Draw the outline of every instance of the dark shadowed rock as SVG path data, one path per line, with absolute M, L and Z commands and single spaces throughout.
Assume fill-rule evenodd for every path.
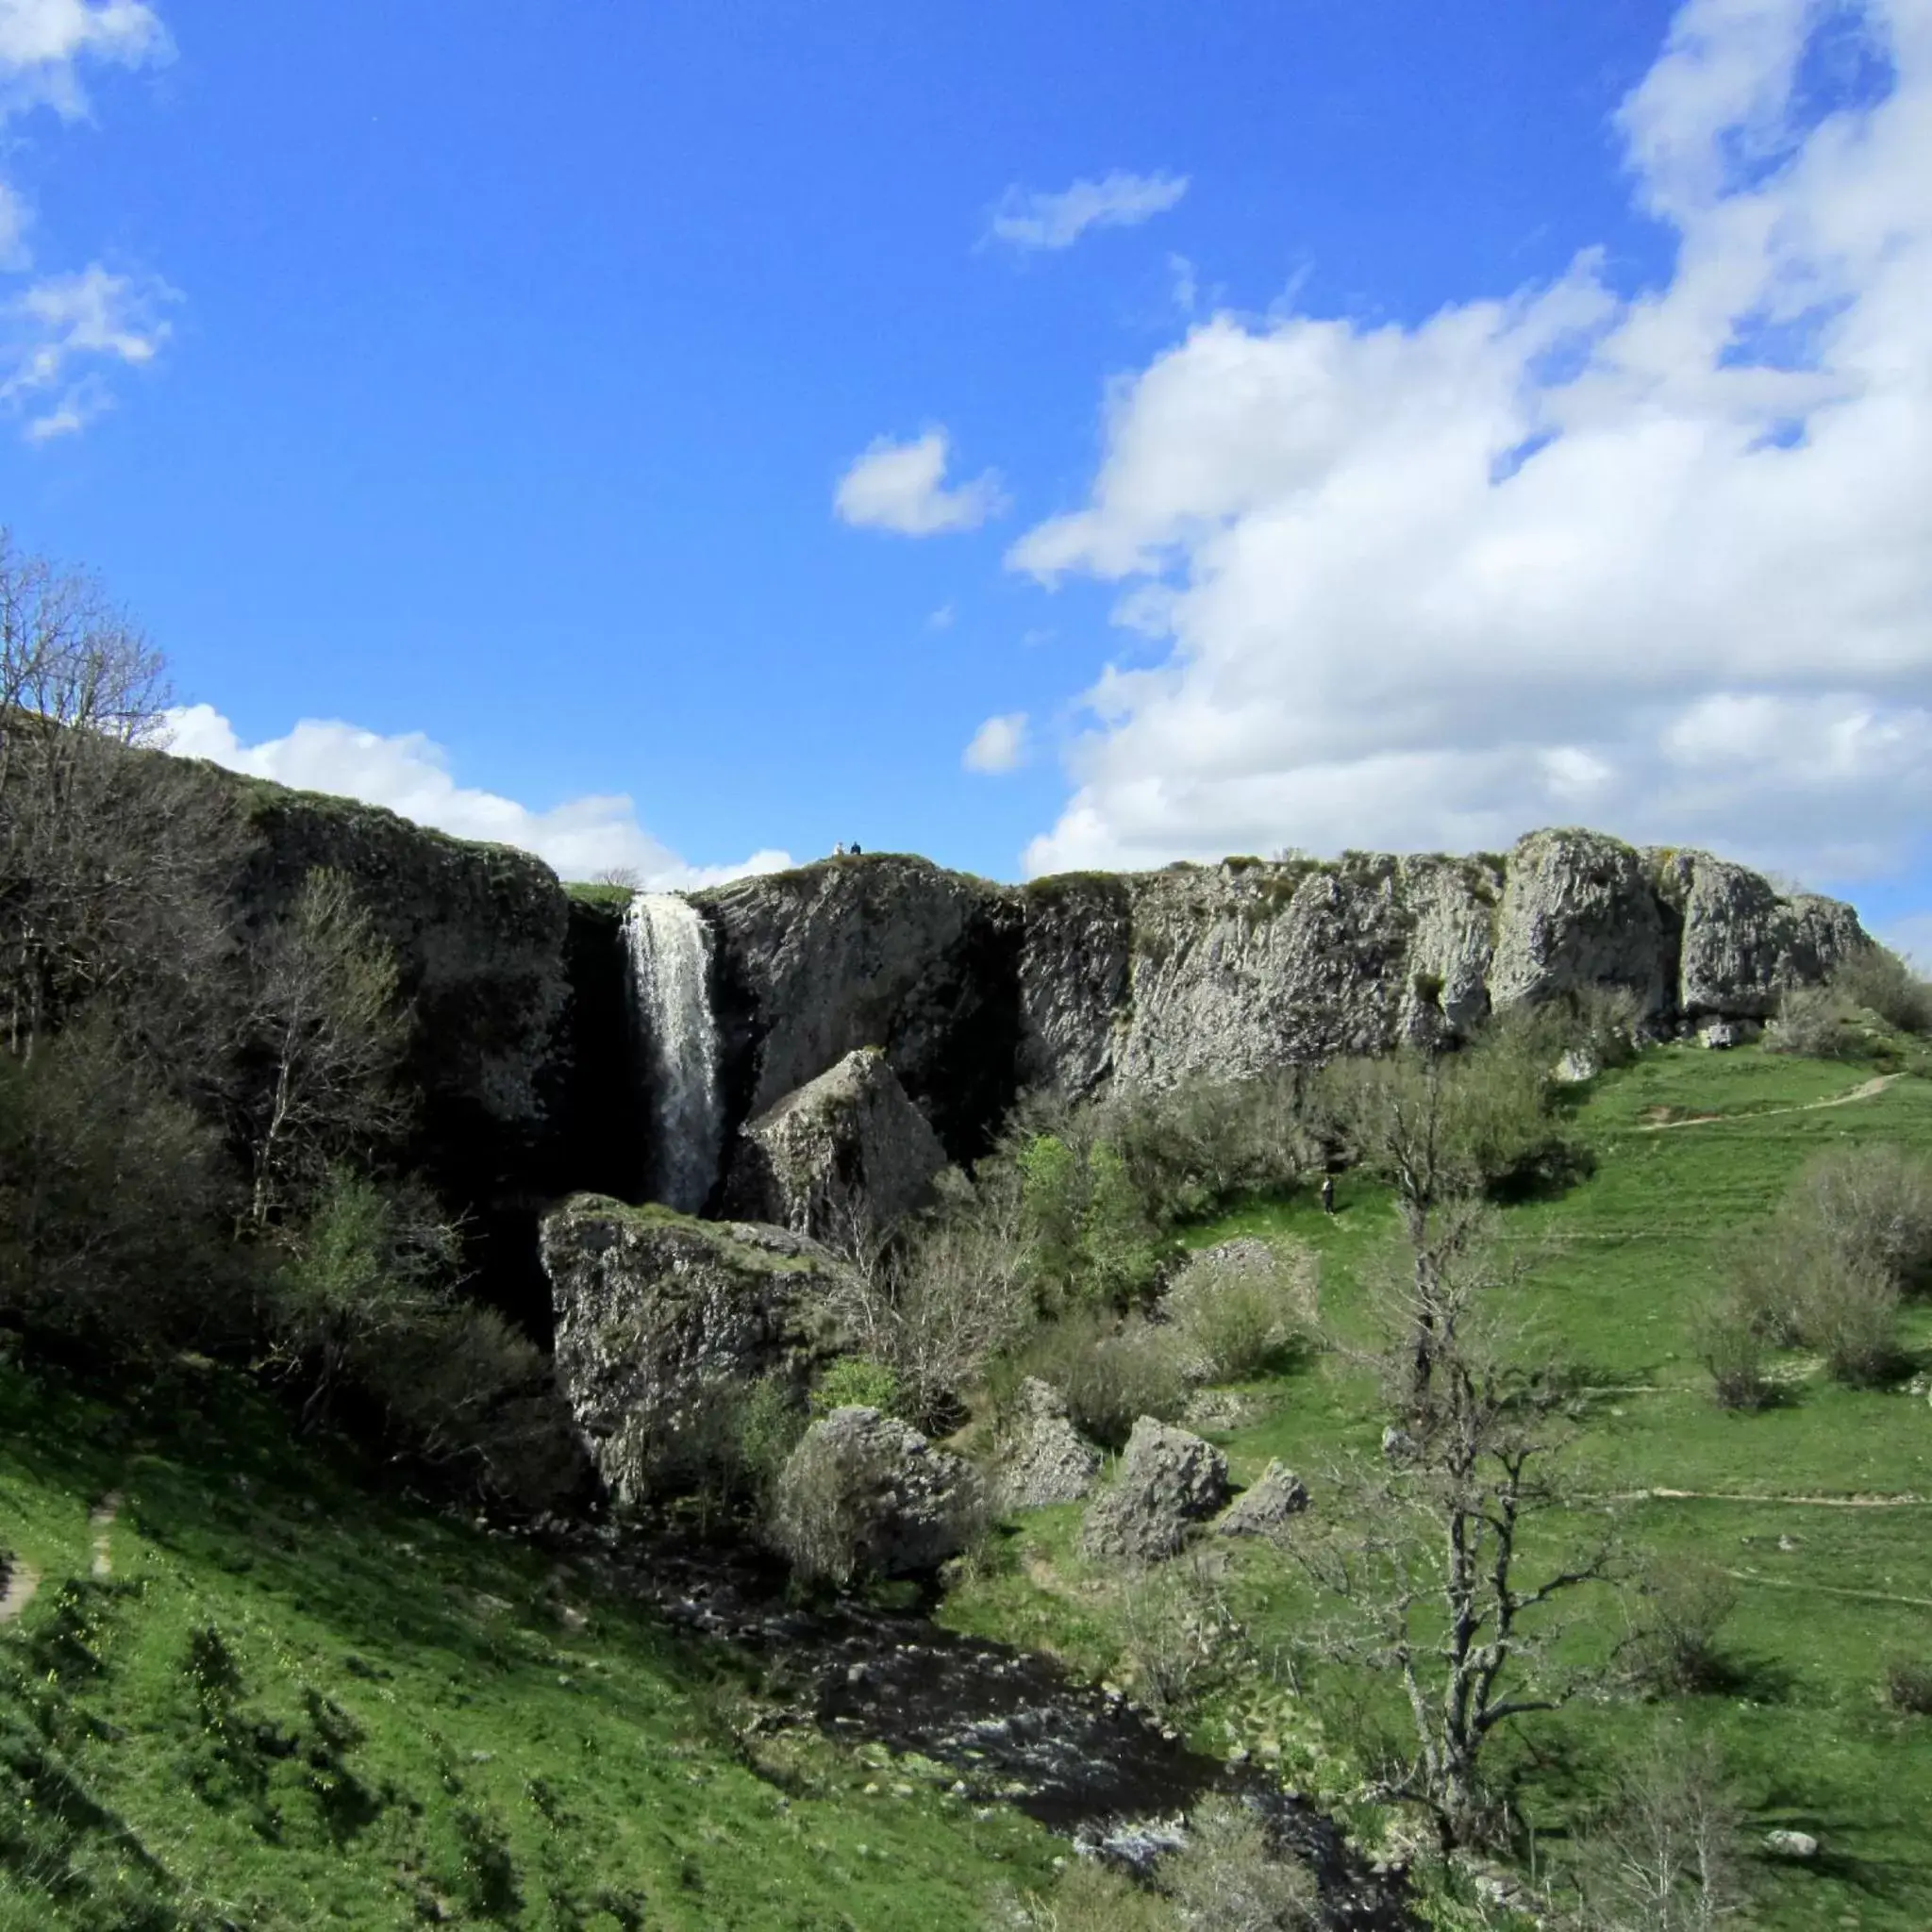
M 839 1407 L 808 1429 L 790 1458 L 778 1485 L 776 1514 L 780 1542 L 801 1571 L 843 1581 L 858 1572 L 894 1577 L 927 1573 L 965 1548 L 981 1518 L 982 1494 L 978 1476 L 964 1459 L 936 1448 L 914 1428 L 870 1407 Z
M 997 1483 L 1002 1502 L 1013 1508 L 1040 1507 L 1083 1500 L 1093 1491 L 1103 1463 L 1100 1450 L 1081 1437 L 1070 1419 L 1064 1395 L 1038 1378 L 1028 1377 L 1022 1383 L 1017 1417 L 1000 1441 Z
M 1213 1525 L 1218 1535 L 1277 1538 L 1308 1506 L 1308 1491 L 1301 1480 L 1279 1460 L 1271 1460 L 1261 1476 L 1225 1509 Z
M 758 1378 L 773 1374 L 802 1392 L 812 1373 L 837 1351 L 841 1340 L 828 1307 L 842 1275 L 838 1261 L 815 1242 L 784 1229 L 742 1223 L 705 1223 L 658 1208 L 629 1208 L 604 1197 L 579 1195 L 547 1216 L 541 1226 L 541 1258 L 552 1286 L 558 1384 L 603 1480 L 622 1499 L 639 1498 L 730 1400 Z
M 877 1047 L 855 1052 L 742 1127 L 725 1185 L 729 1211 L 827 1241 L 889 1227 L 926 1204 L 934 1176 L 946 1163 L 945 1152 L 924 1115 L 908 1100 L 891 1066 Z
M 1226 1461 L 1219 1450 L 1196 1436 L 1144 1416 L 1136 1422 L 1111 1485 L 1090 1507 L 1082 1534 L 1082 1547 L 1090 1556 L 1142 1563 L 1156 1562 L 1179 1553 L 1191 1526 L 1213 1516 L 1228 1497 Z

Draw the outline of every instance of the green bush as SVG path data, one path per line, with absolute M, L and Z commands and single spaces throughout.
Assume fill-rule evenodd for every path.
M 1242 1240 L 1197 1256 L 1181 1273 L 1166 1295 L 1166 1315 L 1210 1381 L 1233 1382 L 1263 1374 L 1312 1342 L 1317 1322 L 1316 1268 L 1314 1253 L 1304 1244 L 1274 1244 Z
M 1808 1163 L 1798 1177 L 1781 1212 L 1787 1221 L 1808 1227 L 1844 1263 L 1871 1268 L 1890 1278 L 1901 1295 L 1913 1295 L 1932 1287 L 1932 1164 L 1898 1147 L 1882 1144 L 1824 1153 Z
M 1007 1362 L 1003 1378 L 1016 1388 L 1020 1379 L 1030 1374 L 1062 1391 L 1074 1424 L 1092 1440 L 1115 1450 L 1124 1445 L 1136 1420 L 1143 1414 L 1167 1423 L 1179 1418 L 1192 1388 L 1179 1338 L 1173 1328 L 1134 1318 L 1121 1323 L 1093 1311 L 1078 1311 L 1044 1325 Z
M 1835 970 L 1830 981 L 1832 991 L 1902 1032 L 1922 1036 L 1932 1033 L 1932 985 L 1917 974 L 1907 961 L 1886 947 L 1874 944 L 1857 952 Z
M 1897 1324 L 1899 1296 L 1896 1285 L 1882 1269 L 1867 1261 L 1827 1254 L 1806 1274 L 1801 1285 L 1796 1318 L 1803 1340 L 1824 1356 L 1827 1371 L 1835 1380 L 1856 1387 L 1873 1387 L 1886 1380 L 1898 1362 Z
M 1932 1716 L 1932 1665 L 1916 1658 L 1893 1657 L 1885 1666 L 1884 1688 L 1886 1701 L 1892 1709 L 1910 1715 Z
M 1774 1390 L 1764 1373 L 1767 1341 L 1761 1308 L 1734 1284 L 1709 1296 L 1694 1321 L 1693 1339 L 1699 1358 L 1712 1377 L 1714 1397 L 1721 1407 L 1736 1410 L 1756 1410 L 1770 1405 Z
M 851 1406 L 865 1407 L 896 1415 L 901 1412 L 902 1385 L 900 1377 L 891 1366 L 858 1356 L 844 1356 L 831 1362 L 820 1376 L 810 1394 L 810 1409 L 813 1417 L 823 1417 L 839 1407 Z
M 1740 1594 L 1736 1582 L 1715 1565 L 1693 1557 L 1655 1561 L 1640 1583 L 1631 1633 L 1623 1649 L 1623 1659 L 1636 1684 L 1657 1695 L 1677 1695 L 1713 1689 L 1723 1683 L 1725 1674 L 1719 1644 L 1721 1631 L 1736 1608 Z
M 1790 988 L 1780 996 L 1776 1015 L 1766 1027 L 1762 1044 L 1767 1052 L 1821 1059 L 1840 1059 L 1857 1057 L 1870 1042 L 1856 1023 L 1857 1008 L 1844 994 L 1829 986 Z

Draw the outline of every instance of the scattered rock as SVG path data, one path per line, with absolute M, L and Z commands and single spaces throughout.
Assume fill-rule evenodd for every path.
M 1182 1424 L 1197 1432 L 1231 1432 L 1247 1425 L 1266 1405 L 1237 1391 L 1224 1389 L 1198 1389 L 1191 1394 L 1181 1417 Z
M 1816 1857 L 1820 1848 L 1818 1840 L 1812 1835 L 1791 1829 L 1774 1829 L 1767 1833 L 1764 1842 L 1767 1850 L 1774 1856 L 1798 1860 L 1807 1860 Z
M 1384 1427 L 1381 1438 L 1381 1449 L 1386 1458 L 1393 1463 L 1411 1460 L 1419 1454 L 1420 1445 L 1410 1433 L 1394 1424 Z
M 791 1093 L 741 1129 L 724 1191 L 729 1209 L 754 1221 L 775 1224 L 818 1240 L 837 1240 L 891 1226 L 927 1203 L 933 1178 L 946 1164 L 945 1152 L 926 1119 L 908 1097 L 883 1052 L 874 1046 L 848 1054 L 828 1071 Z
M 1705 1024 L 1698 1033 L 1700 1043 L 1707 1049 L 1728 1050 L 1740 1044 L 1744 1038 L 1744 1030 L 1739 1023 L 1729 1020 L 1715 1020 Z
M 1144 1416 L 1136 1422 L 1112 1485 L 1090 1507 L 1081 1543 L 1091 1556 L 1140 1562 L 1155 1562 L 1175 1555 L 1183 1545 L 1190 1525 L 1211 1517 L 1227 1498 L 1228 1487 L 1225 1459 L 1219 1450 L 1196 1436 Z
M 780 1542 L 800 1570 L 842 1582 L 860 1571 L 889 1577 L 929 1573 L 966 1547 L 982 1516 L 982 1490 L 976 1473 L 961 1457 L 936 1448 L 914 1428 L 872 1407 L 855 1406 L 837 1408 L 807 1431 L 780 1477 L 777 1507 Z
M 1018 1419 L 1000 1443 L 999 1494 L 1006 1507 L 1016 1509 L 1083 1501 L 1095 1488 L 1102 1463 L 1101 1451 L 1082 1438 L 1069 1419 L 1065 1399 L 1058 1391 L 1038 1378 L 1028 1377 L 1021 1385 Z
M 1602 1070 L 1600 1059 L 1593 1051 L 1586 1047 L 1575 1047 L 1565 1052 L 1553 1070 L 1553 1078 L 1560 1085 L 1582 1085 L 1597 1077 Z
M 1283 1533 L 1292 1519 L 1307 1509 L 1309 1498 L 1306 1485 L 1278 1459 L 1270 1462 L 1260 1477 L 1224 1510 L 1212 1526 L 1219 1535 L 1274 1538 Z
M 830 1300 L 844 1276 L 840 1263 L 817 1243 L 784 1229 L 741 1223 L 705 1223 L 658 1208 L 630 1208 L 598 1195 L 576 1196 L 544 1219 L 541 1253 L 552 1287 L 558 1382 L 601 1477 L 621 1500 L 637 1500 L 688 1457 L 704 1454 L 705 1431 L 749 1383 L 771 1374 L 803 1391 L 813 1372 L 838 1351 L 842 1339 L 830 1313 Z

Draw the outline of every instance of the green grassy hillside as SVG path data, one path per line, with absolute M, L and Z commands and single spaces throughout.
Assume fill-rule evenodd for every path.
M 1821 1148 L 1887 1141 L 1932 1154 L 1932 1082 L 1907 1075 L 1873 1088 L 1874 1069 L 1682 1047 L 1657 1051 L 1596 1082 L 1571 1124 L 1596 1158 L 1593 1174 L 1557 1198 L 1507 1209 L 1503 1234 L 1541 1257 L 1518 1297 L 1522 1314 L 1575 1381 L 1574 1474 L 1592 1513 L 1612 1512 L 1631 1568 L 1676 1551 L 1720 1566 L 1737 1582 L 1740 1603 L 1722 1638 L 1728 1678 L 1722 1690 L 1660 1706 L 1594 1697 L 1528 1724 L 1505 1757 L 1524 1810 L 1560 1858 L 1564 1827 L 1600 1794 L 1617 1758 L 1662 1719 L 1718 1736 L 1746 1807 L 1754 1842 L 1775 1825 L 1815 1834 L 1823 1851 L 1807 1866 L 1762 1861 L 1756 1923 L 1804 1931 L 1838 1924 L 1922 1932 L 1932 1924 L 1932 1719 L 1893 1712 L 1879 1694 L 1886 1659 L 1910 1656 L 1932 1665 L 1932 1307 L 1907 1308 L 1908 1372 L 1885 1390 L 1845 1390 L 1799 1356 L 1776 1363 L 1786 1399 L 1757 1414 L 1721 1412 L 1692 1350 L 1689 1318 L 1726 1250 Z M 1345 1791 L 1364 1740 L 1402 1718 L 1373 1683 L 1294 1660 L 1292 1644 L 1317 1608 L 1296 1569 L 1278 1551 L 1243 1545 L 1216 1586 L 1245 1628 L 1250 1657 L 1283 1659 L 1271 1682 L 1248 1671 L 1187 1706 L 1189 1725 L 1207 1747 L 1277 1755 L 1297 1781 Z M 1119 1673 L 1135 1650 L 1115 1592 L 1073 1552 L 1075 1511 L 1040 1511 L 1018 1525 L 1016 1561 L 992 1567 L 955 1595 L 947 1613 L 961 1625 L 1058 1648 L 1091 1670 Z M 1247 1425 L 1216 1435 L 1241 1481 L 1278 1456 L 1306 1476 L 1322 1509 L 1324 1473 L 1348 1449 L 1375 1449 L 1382 1422 L 1364 1376 L 1333 1353 L 1249 1392 L 1258 1411 Z M 1344 1176 L 1332 1221 L 1308 1202 L 1259 1203 L 1189 1233 L 1203 1245 L 1241 1233 L 1300 1237 L 1321 1250 L 1324 1314 L 1344 1335 L 1360 1318 L 1363 1268 L 1392 1241 L 1389 1200 Z M 1624 1631 L 1625 1595 L 1595 1591 L 1569 1644 L 1579 1661 L 1603 1660 Z
M 0 1634 L 0 1928 L 374 1928 L 435 1923 L 558 1928 L 977 1928 L 998 1885 L 1040 1882 L 1059 1845 L 1013 1815 L 977 1817 L 934 1783 L 824 1744 L 740 1745 L 754 1689 L 716 1655 L 681 1645 L 644 1614 L 598 1596 L 525 1545 L 376 1495 L 289 1441 L 276 1414 L 235 1377 L 190 1371 L 138 1409 L 60 1390 L 0 1366 L 0 1543 L 10 1555 L 15 1606 Z

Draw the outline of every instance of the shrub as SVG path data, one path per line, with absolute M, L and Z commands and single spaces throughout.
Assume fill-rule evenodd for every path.
M 1014 1928 L 1014 1932 L 1180 1932 L 1181 1922 L 1169 1903 L 1093 1857 L 1080 1857 L 1068 1861 L 1050 1895 L 1029 1894 L 1008 1907 L 994 1923 Z
M 1923 1291 L 1932 1281 L 1932 1165 L 1894 1145 L 1876 1145 L 1827 1153 L 1812 1160 L 1800 1174 L 1783 1211 L 1787 1219 L 1809 1225 L 1839 1258 L 1850 1265 L 1870 1267 L 1888 1276 L 1902 1295 Z
M 1157 1881 L 1177 1907 L 1181 1922 L 1191 1932 L 1298 1932 L 1321 1924 L 1318 1892 L 1312 1874 L 1297 1859 L 1274 1856 L 1257 1818 L 1242 1805 L 1225 1797 L 1207 1799 L 1190 1817 L 1187 1843 L 1160 1861 Z
M 1266 1372 L 1290 1353 L 1309 1344 L 1315 1329 L 1317 1308 L 1315 1256 L 1306 1245 L 1283 1246 L 1251 1241 L 1229 1243 L 1196 1257 L 1180 1274 L 1167 1295 L 1166 1313 L 1189 1350 L 1198 1358 L 1209 1379 L 1224 1382 L 1246 1379 Z
M 1884 1381 L 1897 1363 L 1898 1289 L 1886 1272 L 1867 1261 L 1828 1257 L 1811 1270 L 1802 1284 L 1796 1320 L 1805 1341 L 1824 1356 L 1828 1373 L 1835 1379 L 1852 1386 L 1870 1387 Z
M 1884 1688 L 1886 1700 L 1891 1708 L 1909 1715 L 1932 1716 L 1932 1665 L 1922 1660 L 1895 1657 L 1889 1660 L 1885 1668 Z
M 837 1407 L 856 1406 L 873 1407 L 886 1413 L 899 1414 L 902 1391 L 900 1377 L 891 1366 L 858 1356 L 844 1356 L 829 1364 L 812 1389 L 809 1407 L 814 1417 L 824 1417 Z
M 1831 974 L 1830 989 L 1851 1003 L 1869 1011 L 1900 1031 L 1917 1035 L 1932 1034 L 1932 984 L 1920 976 L 1905 959 L 1882 945 L 1874 944 L 1852 955 Z
M 1774 1391 L 1764 1373 L 1766 1340 L 1761 1315 L 1750 1299 L 1735 1286 L 1713 1294 L 1701 1308 L 1694 1324 L 1693 1338 L 1699 1359 L 1711 1375 L 1715 1399 L 1721 1407 L 1736 1410 L 1756 1410 L 1769 1406 Z
M 1138 1697 L 1158 1714 L 1174 1713 L 1219 1677 L 1237 1655 L 1241 1632 L 1230 1610 L 1215 1560 L 1197 1552 L 1155 1567 L 1126 1571 L 1115 1585 L 1115 1602 L 1123 1646 L 1119 1668 Z
M 1664 1696 L 1712 1689 L 1723 1683 L 1725 1674 L 1717 1641 L 1723 1627 L 1736 1608 L 1739 1593 L 1736 1583 L 1716 1566 L 1700 1559 L 1676 1557 L 1655 1561 L 1639 1585 L 1640 1601 L 1622 1654 L 1632 1677 L 1643 1690 Z
M 1007 1366 L 1013 1384 L 1029 1374 L 1059 1390 L 1067 1400 L 1070 1418 L 1080 1431 L 1110 1449 L 1122 1447 L 1141 1414 L 1168 1423 L 1179 1418 L 1191 1389 L 1183 1351 L 1174 1330 L 1136 1319 L 1118 1324 L 1097 1313 L 1083 1310 L 1044 1325 Z
M 1866 1042 L 1854 1022 L 1854 1008 L 1843 994 L 1829 987 L 1792 987 L 1780 996 L 1776 1015 L 1767 1026 L 1762 1042 L 1767 1052 L 1826 1059 L 1855 1058 Z

